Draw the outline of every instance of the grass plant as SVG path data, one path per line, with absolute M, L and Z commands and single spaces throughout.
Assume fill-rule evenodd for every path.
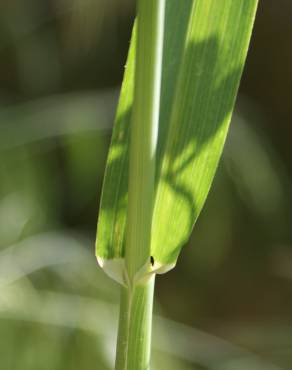
M 149 370 L 150 366 L 152 307 L 155 275 L 167 271 L 175 266 L 181 248 L 187 241 L 207 197 L 223 149 L 248 48 L 258 0 L 137 0 L 137 20 L 134 28 L 105 175 L 98 227 L 96 255 L 100 264 L 109 275 L 121 284 L 120 320 L 117 347 L 116 370 Z

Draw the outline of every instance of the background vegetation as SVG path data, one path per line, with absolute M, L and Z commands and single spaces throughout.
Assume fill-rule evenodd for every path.
M 4 370 L 46 370 L 113 369 L 117 316 L 118 288 L 97 266 L 94 256 L 94 244 L 97 212 L 105 162 L 134 14 L 134 1 L 96 0 L 26 0 L 16 0 L 0 4 L 0 319 L 0 368 Z M 292 365 L 292 221 L 291 101 L 292 81 L 291 63 L 292 7 L 290 0 L 264 0 L 260 4 L 251 47 L 227 144 L 213 188 L 189 244 L 183 251 L 175 270 L 157 279 L 154 331 L 154 348 L 153 369 L 200 370 L 204 369 L 227 370 L 291 369 Z

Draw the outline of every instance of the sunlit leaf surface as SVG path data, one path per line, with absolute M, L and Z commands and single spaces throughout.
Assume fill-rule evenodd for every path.
M 156 194 L 153 217 L 151 254 L 155 262 L 157 269 L 166 270 L 174 265 L 181 249 L 188 239 L 194 224 L 204 204 L 213 179 L 224 144 L 247 52 L 257 4 L 257 0 L 186 0 L 182 1 L 170 0 L 167 2 L 162 89 L 157 166 Z M 110 260 L 123 257 L 125 239 L 127 198 L 129 134 L 133 96 L 135 45 L 135 31 L 134 31 L 115 124 L 106 170 L 99 219 L 97 239 L 97 256 L 103 260 Z

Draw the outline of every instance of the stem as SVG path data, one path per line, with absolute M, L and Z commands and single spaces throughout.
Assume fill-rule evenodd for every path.
M 128 288 L 122 287 L 118 339 L 116 363 L 116 370 L 149 370 L 150 366 L 151 335 L 152 323 L 152 311 L 153 303 L 154 281 L 155 277 L 153 274 L 150 280 L 144 284 L 136 285 L 132 291 Z
M 128 281 L 128 286 L 122 288 L 121 297 L 119 332 L 117 347 L 116 370 L 148 370 L 150 362 L 151 335 L 154 282 L 154 275 L 145 282 L 135 280 L 139 272 L 150 264 L 150 258 L 151 230 L 154 196 L 155 167 L 159 120 L 161 77 L 164 25 L 165 0 L 138 0 L 138 16 L 134 100 L 131 127 L 128 206 L 128 221 L 125 254 L 125 259 Z

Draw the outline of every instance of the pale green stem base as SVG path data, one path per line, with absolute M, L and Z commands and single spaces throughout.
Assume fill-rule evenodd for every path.
M 145 283 L 137 285 L 131 290 L 129 288 L 121 287 L 121 299 L 119 325 L 119 331 L 117 343 L 117 350 L 115 370 L 150 370 L 150 360 L 151 342 L 152 322 L 153 298 L 155 277 L 154 275 Z

